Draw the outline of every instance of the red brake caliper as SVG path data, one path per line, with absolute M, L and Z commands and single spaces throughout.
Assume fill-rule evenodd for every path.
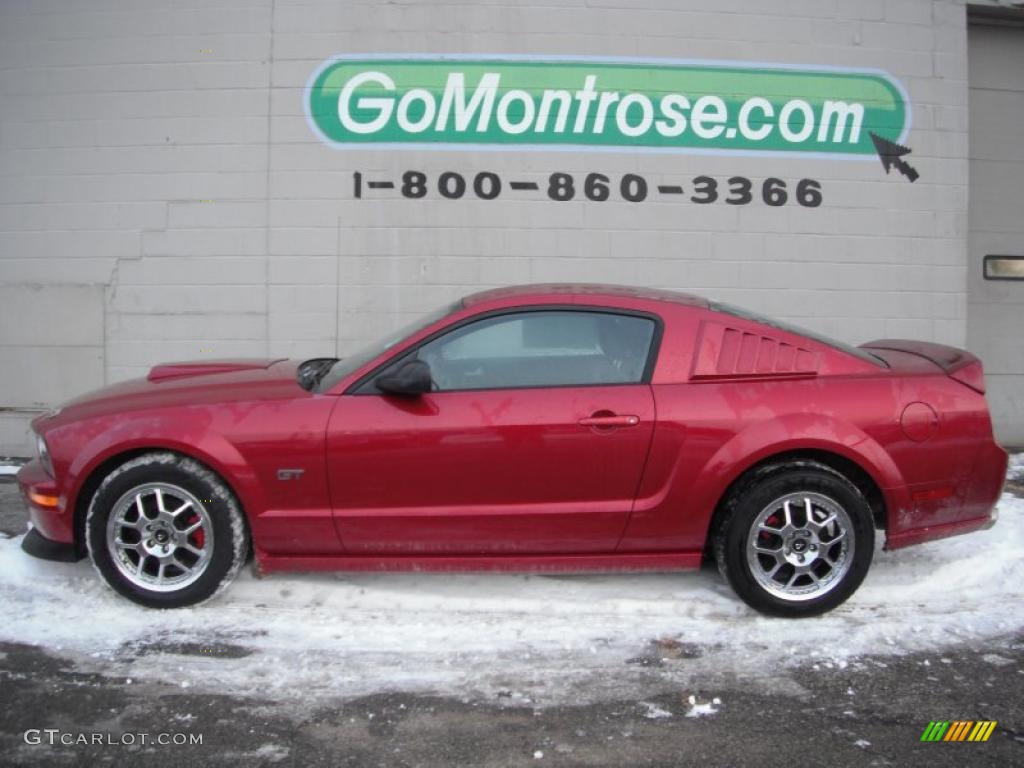
M 765 542 L 769 541 L 773 536 L 767 531 L 760 531 L 758 537 L 759 541 Z M 765 520 L 765 524 L 771 527 L 775 527 L 778 525 L 779 521 L 775 515 Z
M 190 536 L 194 544 L 198 549 L 202 549 L 204 547 L 205 539 L 205 533 L 204 528 L 200 527 Z M 188 521 L 187 525 L 191 526 L 200 521 L 201 518 L 197 515 L 193 515 L 191 519 Z

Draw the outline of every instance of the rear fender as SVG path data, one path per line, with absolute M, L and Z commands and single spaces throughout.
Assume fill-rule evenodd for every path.
M 842 457 L 856 464 L 870 476 L 881 490 L 889 513 L 902 508 L 907 500 L 906 486 L 898 467 L 877 442 L 856 426 L 827 415 L 802 413 L 782 416 L 752 425 L 740 432 L 720 447 L 699 472 L 693 490 L 694 508 L 707 516 L 707 522 L 732 484 L 751 468 L 777 455 L 798 451 L 822 451 Z

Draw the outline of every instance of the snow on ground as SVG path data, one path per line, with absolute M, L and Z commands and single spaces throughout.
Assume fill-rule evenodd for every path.
M 579 576 L 385 574 L 277 575 L 258 580 L 248 570 L 216 600 L 195 608 L 161 612 L 139 608 L 106 589 L 88 562 L 65 564 L 40 561 L 20 551 L 20 538 L 0 539 L 0 602 L 4 607 L 0 639 L 40 645 L 91 670 L 143 683 L 160 680 L 196 690 L 266 697 L 292 706 L 389 690 L 432 692 L 470 699 L 497 697 L 511 705 L 541 706 L 614 697 L 649 698 L 657 685 L 677 692 L 708 691 L 709 682 L 742 680 L 763 690 L 801 692 L 789 673 L 798 666 L 825 674 L 856 664 L 866 654 L 899 654 L 1004 637 L 1024 629 L 1024 500 L 1006 493 L 1000 501 L 1000 522 L 991 530 L 889 553 L 879 550 L 864 585 L 844 606 L 823 617 L 797 621 L 766 618 L 745 607 L 712 570 L 686 574 L 620 574 Z M 715 712 L 719 701 L 691 706 L 691 717 Z
M 1007 475 L 1010 481 L 1020 485 L 1024 484 L 1024 453 L 1010 454 Z

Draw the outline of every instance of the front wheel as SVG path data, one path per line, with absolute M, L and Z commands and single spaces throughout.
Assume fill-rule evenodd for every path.
M 754 482 L 730 500 L 714 544 L 718 567 L 739 596 L 761 613 L 785 617 L 811 616 L 829 611 L 848 599 L 863 581 L 874 551 L 874 527 L 870 506 L 857 487 L 830 468 L 814 466 L 782 469 Z
M 243 516 L 233 493 L 216 474 L 192 459 L 172 453 L 151 453 L 129 460 L 105 477 L 92 499 L 86 518 L 86 539 L 92 562 L 105 581 L 118 593 L 139 604 L 154 608 L 171 608 L 193 605 L 211 597 L 232 580 L 244 561 L 248 543 Z

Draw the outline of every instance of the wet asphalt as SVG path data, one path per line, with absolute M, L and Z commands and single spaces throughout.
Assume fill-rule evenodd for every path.
M 1024 634 L 993 639 L 981 647 L 947 646 L 939 652 L 870 658 L 827 674 L 809 669 L 786 673 L 797 685 L 780 686 L 778 694 L 746 686 L 743 679 L 714 683 L 714 694 L 725 702 L 713 716 L 687 718 L 692 692 L 646 698 L 534 709 L 508 700 L 478 701 L 387 692 L 355 699 L 341 699 L 298 713 L 270 699 L 189 693 L 174 685 L 129 683 L 130 668 L 123 675 L 86 672 L 50 648 L 0 642 L 0 765 L 57 766 L 131 765 L 174 766 L 665 766 L 1024 766 Z M 202 735 L 202 745 L 105 744 L 47 744 L 44 729 L 59 729 L 66 740 L 99 731 L 129 742 L 129 734 L 184 733 Z M 921 743 L 920 738 L 930 720 L 998 720 L 986 743 Z M 25 530 L 21 501 L 12 482 L 0 480 L 0 535 L 17 535 Z M 686 664 L 687 653 L 654 645 L 626 663 Z M 187 656 L 200 650 L 183 644 L 161 649 Z

